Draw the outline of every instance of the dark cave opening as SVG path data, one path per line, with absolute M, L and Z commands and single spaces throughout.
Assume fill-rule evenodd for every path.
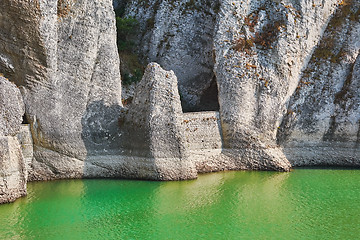
M 183 112 L 193 112 L 214 111 L 219 111 L 220 105 L 219 107 L 218 94 L 218 88 L 216 80 L 216 77 L 214 76 L 210 83 L 209 87 L 203 91 L 202 95 L 201 95 L 199 103 L 195 106 L 189 106 L 182 98 L 181 101 Z
M 22 118 L 22 124 L 30 124 L 25 114 L 24 114 Z

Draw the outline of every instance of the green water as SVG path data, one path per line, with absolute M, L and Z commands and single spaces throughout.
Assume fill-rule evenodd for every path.
M 201 175 L 198 180 L 179 182 L 155 182 L 120 180 L 73 180 L 28 184 L 28 196 L 10 204 L 0 206 L 0 239 L 177 239 L 358 239 L 360 235 L 360 170 L 298 169 L 290 173 L 258 172 L 225 172 Z

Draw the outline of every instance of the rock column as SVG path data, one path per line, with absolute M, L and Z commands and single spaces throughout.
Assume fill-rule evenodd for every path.
M 18 198 L 26 195 L 26 188 L 27 176 L 25 163 L 19 142 L 16 136 L 20 131 L 21 124 L 24 111 L 24 106 L 20 92 L 13 83 L 9 82 L 6 78 L 0 76 L 0 204 L 14 201 Z

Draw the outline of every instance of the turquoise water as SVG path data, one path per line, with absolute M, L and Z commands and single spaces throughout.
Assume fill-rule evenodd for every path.
M 360 170 L 298 169 L 288 173 L 264 172 L 225 172 L 201 175 L 197 180 L 178 182 L 158 182 L 119 180 L 73 180 L 33 183 L 28 183 L 28 196 L 13 203 L 0 206 L 0 239 L 358 239 L 360 235 Z

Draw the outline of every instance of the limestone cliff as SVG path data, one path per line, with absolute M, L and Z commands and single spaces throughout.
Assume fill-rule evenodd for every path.
M 240 159 L 250 169 L 288 169 L 290 165 L 288 161 L 297 166 L 319 164 L 356 165 L 360 164 L 359 153 L 359 120 L 360 116 L 357 65 L 354 61 L 358 58 L 360 41 L 359 26 L 359 2 L 350 0 L 312 1 L 276 1 L 260 0 L 238 1 L 223 0 L 213 1 L 168 1 L 164 0 L 134 1 L 125 1 L 117 0 L 119 7 L 125 8 L 125 15 L 134 17 L 139 20 L 142 30 L 139 36 L 139 53 L 144 59 L 159 62 L 168 70 L 173 69 L 179 80 L 179 89 L 185 111 L 201 109 L 201 98 L 212 98 L 204 94 L 212 81 L 216 81 L 219 91 L 212 91 L 212 95 L 218 93 L 224 152 L 231 158 Z
M 43 0 L 27 1 L 1 0 L 0 9 L 0 71 L 21 89 L 25 105 L 25 121 L 30 124 L 34 148 L 32 161 L 30 151 L 25 153 L 30 180 L 90 177 L 118 177 L 169 180 L 195 178 L 197 173 L 233 169 L 246 169 L 287 171 L 293 166 L 328 164 L 360 166 L 360 97 L 359 89 L 360 63 L 359 57 L 360 37 L 359 0 L 253 0 L 241 1 L 219 0 L 182 0 L 178 1 L 162 0 L 133 1 L 116 0 L 125 17 L 134 17 L 139 23 L 140 30 L 137 37 L 137 52 L 145 65 L 149 62 L 158 62 L 165 70 L 157 64 L 149 65 L 142 80 L 135 89 L 132 103 L 123 108 L 121 101 L 121 84 L 116 40 L 115 17 L 111 0 L 63 0 L 49 1 Z M 18 133 L 19 125 L 10 123 L 0 130 Z M 31 145 L 31 140 L 23 138 L 23 144 Z M 204 112 L 182 113 L 188 111 L 212 111 Z
M 145 1 L 131 1 L 115 0 L 117 7 L 125 8 L 125 17 L 131 16 L 138 20 L 140 27 L 140 31 L 137 42 L 139 55 L 142 56 L 145 62 L 158 62 L 165 70 L 173 70 L 178 79 L 179 89 L 180 94 L 183 100 L 182 103 L 184 109 L 193 111 L 206 110 L 218 110 L 218 105 L 217 98 L 211 96 L 211 93 L 217 90 L 213 68 L 215 63 L 213 53 L 214 37 L 216 25 L 217 14 L 220 5 L 219 1 L 200 0 L 194 1 L 159 1 L 155 0 Z
M 360 21 L 360 3 L 356 1 L 347 1 L 339 8 L 326 27 L 324 34 L 302 74 L 295 92 L 291 97 L 287 112 L 283 120 L 278 136 L 279 142 L 285 146 L 285 153 L 294 166 L 309 165 L 325 165 L 360 166 L 360 91 Z
M 34 157 L 29 179 L 73 178 L 86 176 L 84 168 L 86 158 L 90 155 L 105 154 L 114 149 L 118 138 L 117 121 L 121 104 L 121 89 L 119 69 L 119 61 L 116 44 L 115 18 L 111 0 L 94 1 L 90 0 L 69 0 L 47 1 L 43 0 L 29 1 L 3 0 L 0 4 L 1 11 L 0 16 L 0 71 L 21 88 L 26 107 L 26 119 L 30 123 L 34 142 Z

